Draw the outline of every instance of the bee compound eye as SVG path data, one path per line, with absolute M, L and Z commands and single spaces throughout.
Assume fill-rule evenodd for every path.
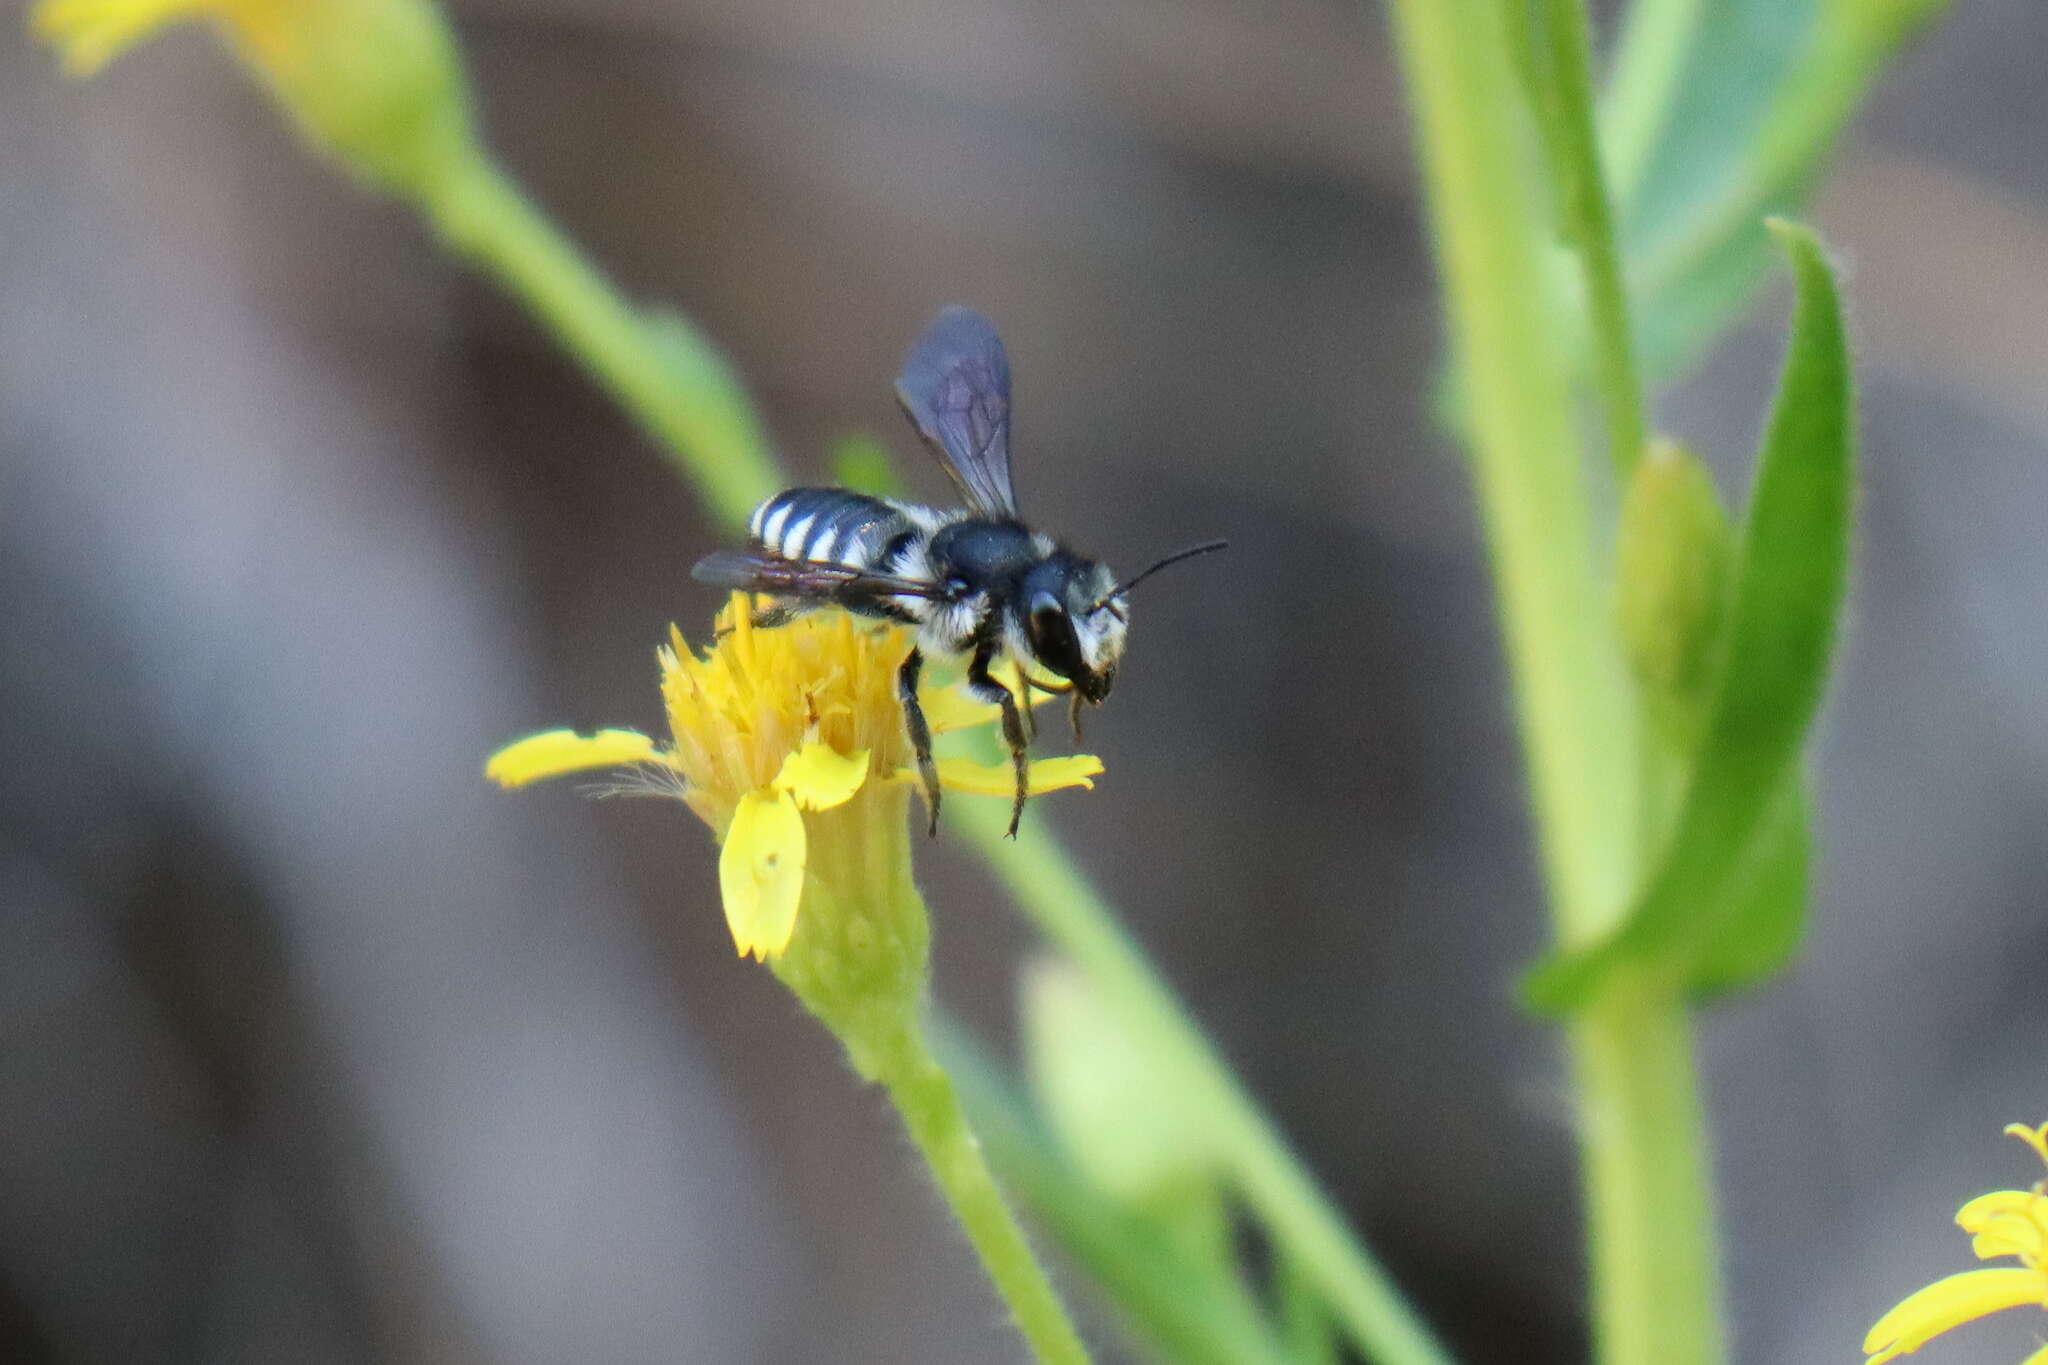
M 1029 604 L 1029 629 L 1034 639 L 1041 639 L 1056 633 L 1064 618 L 1064 611 L 1057 599 L 1048 593 L 1041 592 L 1034 595 Z

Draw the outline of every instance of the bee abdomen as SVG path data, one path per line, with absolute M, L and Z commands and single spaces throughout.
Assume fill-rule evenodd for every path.
M 749 521 L 749 535 L 765 550 L 787 559 L 831 563 L 866 569 L 874 567 L 891 541 L 911 525 L 898 505 L 881 498 L 837 488 L 797 488 L 778 493 L 758 506 Z

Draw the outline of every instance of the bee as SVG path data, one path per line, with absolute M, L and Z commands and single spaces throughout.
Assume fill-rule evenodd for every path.
M 1014 837 L 1026 802 L 1033 691 L 1069 695 L 1069 719 L 1078 740 L 1082 704 L 1099 705 L 1111 693 L 1126 640 L 1129 592 L 1141 581 L 1168 564 L 1225 547 L 1216 540 L 1168 556 L 1121 585 L 1105 565 L 1071 551 L 1021 521 L 1010 473 L 1010 373 L 1006 351 L 992 323 L 972 309 L 952 305 L 941 312 L 908 352 L 895 392 L 906 414 L 967 505 L 942 510 L 840 488 L 795 488 L 769 497 L 751 513 L 747 548 L 707 554 L 692 570 L 698 582 L 772 597 L 752 618 L 757 627 L 775 627 L 805 612 L 827 605 L 916 627 L 915 643 L 897 672 L 897 692 L 927 799 L 930 834 L 936 834 L 941 799 L 929 727 L 917 697 L 919 679 L 926 656 L 966 659 L 965 680 L 973 695 L 1000 708 L 1002 733 L 1017 779 L 1008 836 Z M 1015 659 L 1022 699 L 990 672 L 1004 658 Z M 1058 680 L 1033 678 L 1034 668 Z

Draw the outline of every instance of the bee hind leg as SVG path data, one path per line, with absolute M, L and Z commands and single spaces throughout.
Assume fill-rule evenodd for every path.
M 923 661 L 921 651 L 914 647 L 898 669 L 897 691 L 926 797 L 929 818 L 928 837 L 937 837 L 941 792 L 932 751 L 931 732 L 917 694 L 918 683 Z
M 1015 790 L 1012 813 L 1006 837 L 1015 839 L 1028 794 L 1028 740 L 1016 698 L 1008 687 L 989 674 L 995 646 L 990 642 L 977 648 L 970 661 L 967 671 L 968 682 L 982 699 L 996 701 L 1001 709 L 1003 737 L 1011 756 L 1015 779 Z
M 750 624 L 753 629 L 772 629 L 786 624 L 813 608 L 816 604 L 806 602 L 790 601 L 772 602 L 767 606 L 758 605 L 758 598 L 749 615 Z M 722 640 L 732 633 L 732 627 L 728 626 L 714 632 L 713 640 Z
M 777 603 L 764 607 L 757 607 L 752 614 L 750 623 L 754 629 L 772 629 L 786 624 L 809 609 L 811 604 Z

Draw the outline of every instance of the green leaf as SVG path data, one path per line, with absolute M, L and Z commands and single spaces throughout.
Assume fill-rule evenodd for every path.
M 1583 1004 L 1613 968 L 1625 962 L 1672 972 L 1681 982 L 1725 988 L 1784 959 L 1804 899 L 1784 891 L 1804 881 L 1805 822 L 1792 834 L 1772 812 L 1796 786 L 1799 752 L 1821 700 L 1846 583 L 1854 467 L 1850 368 L 1835 283 L 1817 238 L 1806 228 L 1775 222 L 1773 229 L 1791 259 L 1796 295 L 1790 342 L 1737 551 L 1724 657 L 1706 730 L 1672 837 L 1621 926 L 1598 944 L 1554 953 L 1526 982 L 1527 997 L 1538 1010 L 1565 1011 Z M 1737 952 L 1744 939 L 1766 944 L 1770 951 Z
M 1810 804 L 1796 782 L 1782 792 L 1765 819 L 1731 888 L 1729 909 L 1702 941 L 1690 975 L 1690 984 L 1699 993 L 1727 992 L 1769 978 L 1790 961 L 1803 933 L 1806 917 L 1810 844 Z
M 1898 47 L 1940 11 L 1945 0 L 1636 0 L 1622 42 L 1602 126 L 1636 309 L 1639 352 L 1646 376 L 1669 376 L 1707 346 L 1740 314 L 1767 268 L 1766 215 L 1795 212 L 1805 203 L 1838 136 Z

